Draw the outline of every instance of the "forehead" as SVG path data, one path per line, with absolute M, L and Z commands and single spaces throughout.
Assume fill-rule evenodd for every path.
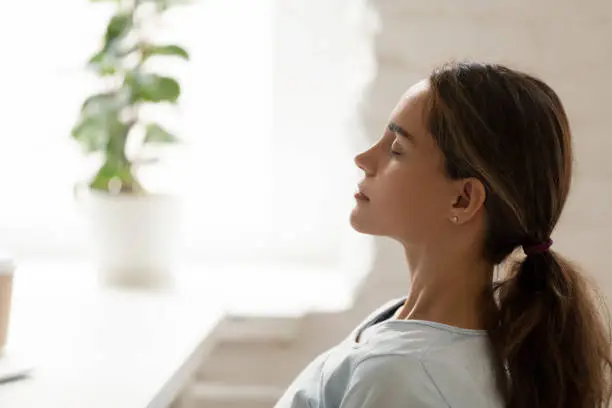
M 406 131 L 411 134 L 414 141 L 415 149 L 423 159 L 431 160 L 439 165 L 443 162 L 441 153 L 434 139 L 430 133 L 426 122 L 428 110 L 430 88 L 428 80 L 422 80 L 408 89 L 401 98 L 392 113 L 390 121 L 396 124 Z
M 428 80 L 424 79 L 410 87 L 403 95 L 391 114 L 392 121 L 400 125 L 404 125 L 410 128 L 416 133 L 420 133 L 425 130 L 425 123 L 426 103 L 428 99 L 429 91 L 429 85 Z M 418 130 L 413 128 L 418 126 Z

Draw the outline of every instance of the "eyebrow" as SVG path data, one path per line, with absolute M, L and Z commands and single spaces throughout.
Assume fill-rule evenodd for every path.
M 399 135 L 404 137 L 408 139 L 413 143 L 415 139 L 413 135 L 412 135 L 404 129 L 395 123 L 391 121 L 388 125 L 388 130 Z

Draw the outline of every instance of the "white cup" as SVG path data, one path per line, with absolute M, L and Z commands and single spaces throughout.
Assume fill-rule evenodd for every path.
M 16 266 L 13 260 L 9 257 L 0 255 L 0 352 L 6 344 L 8 336 L 8 331 L 11 308 L 13 278 Z

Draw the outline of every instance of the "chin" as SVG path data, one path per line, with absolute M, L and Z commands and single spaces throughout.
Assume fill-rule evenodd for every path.
M 376 228 L 373 228 L 365 217 L 362 217 L 354 211 L 350 214 L 350 224 L 352 228 L 356 231 L 360 233 L 371 235 L 383 235 L 376 231 Z
M 358 212 L 354 208 L 350 215 L 350 224 L 353 229 L 358 232 L 365 233 L 367 232 L 364 229 L 363 221 L 360 216 L 356 213 Z

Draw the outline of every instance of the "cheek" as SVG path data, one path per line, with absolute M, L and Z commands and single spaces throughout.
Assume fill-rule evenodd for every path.
M 383 210 L 381 214 L 389 228 L 398 229 L 402 235 L 417 238 L 424 238 L 429 232 L 433 232 L 444 218 L 445 208 L 445 183 L 435 175 L 429 177 L 422 175 L 416 174 L 390 180 L 389 187 L 390 191 L 386 191 Z

